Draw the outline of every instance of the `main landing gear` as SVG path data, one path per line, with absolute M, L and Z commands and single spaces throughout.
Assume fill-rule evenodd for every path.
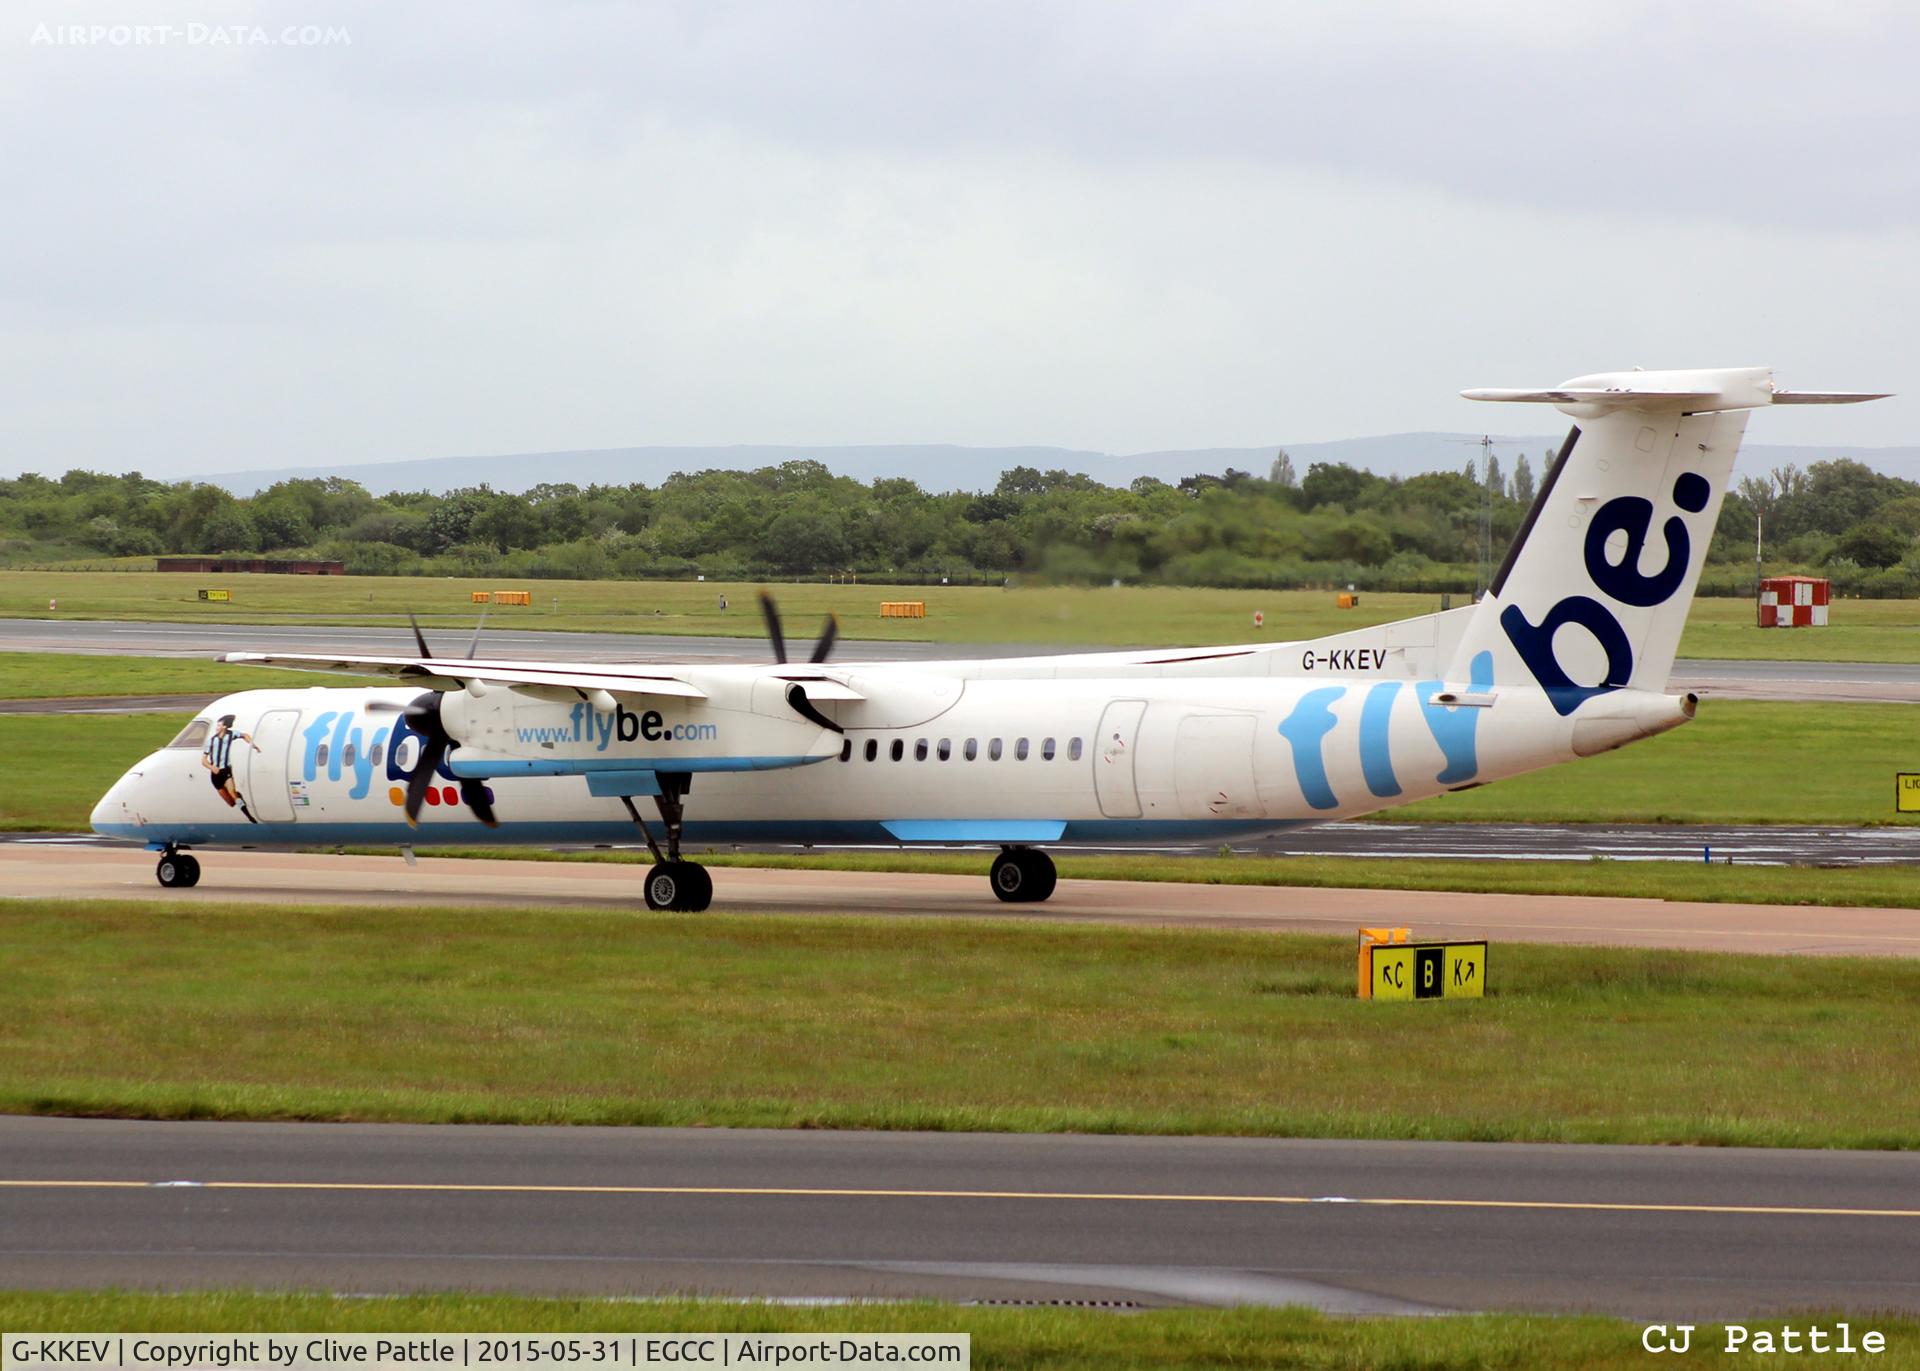
M 655 799 L 667 835 L 664 855 L 630 796 L 620 797 L 656 861 L 644 880 L 643 893 L 648 909 L 698 913 L 710 907 L 713 891 L 711 877 L 702 865 L 680 858 L 680 846 L 684 812 L 684 798 L 690 783 L 690 773 L 656 773 L 661 791 Z
M 1057 879 L 1055 864 L 1044 851 L 1028 847 L 1009 846 L 1003 849 L 990 868 L 990 882 L 996 896 L 1003 902 L 1017 903 L 1046 901 L 1054 891 Z
M 188 888 L 197 885 L 201 873 L 199 864 L 193 856 L 168 848 L 163 852 L 156 866 L 156 877 L 161 886 L 169 888 Z

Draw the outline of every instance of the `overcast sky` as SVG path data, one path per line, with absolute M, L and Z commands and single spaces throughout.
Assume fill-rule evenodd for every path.
M 1894 389 L 1909 395 L 1860 409 L 1759 415 L 1756 442 L 1920 443 L 1920 9 L 1901 4 L 1608 4 L 963 3 L 387 4 L 24 1 L 0 20 L 0 409 L 7 417 L 0 471 L 141 468 L 153 474 L 651 443 L 1046 443 L 1119 452 L 1314 440 L 1416 429 L 1557 430 L 1560 416 L 1469 404 L 1463 386 L 1543 384 L 1614 367 L 1771 364 L 1784 387 Z M 80 42 L 75 25 L 149 25 Z

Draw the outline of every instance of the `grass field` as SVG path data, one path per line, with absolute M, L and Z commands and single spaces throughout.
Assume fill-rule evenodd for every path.
M 818 1309 L 706 1300 L 645 1301 L 575 1300 L 470 1295 L 350 1298 L 316 1294 L 0 1293 L 0 1326 L 22 1335 L 94 1332 L 530 1333 L 593 1332 L 965 1333 L 971 1336 L 972 1365 L 982 1371 L 1216 1367 L 1308 1371 L 1486 1371 L 1490 1369 L 1645 1368 L 1640 1324 L 1593 1316 L 1466 1315 L 1435 1319 L 1334 1318 L 1299 1309 L 1170 1310 L 1120 1315 L 1089 1310 L 964 1308 L 939 1304 L 857 1304 Z M 1886 1335 L 1886 1351 L 1870 1359 L 1876 1368 L 1920 1368 L 1920 1323 L 1908 1318 L 1853 1319 L 1855 1339 L 1869 1327 Z M 1692 1345 L 1696 1352 L 1725 1347 L 1724 1324 L 1697 1328 Z M 1780 1320 L 1754 1320 L 1746 1328 L 1778 1330 Z M 1793 1322 L 1834 1327 L 1832 1317 Z
M 791 638 L 813 629 L 829 610 L 839 614 L 848 637 L 979 643 L 1090 645 L 1198 645 L 1314 637 L 1435 611 L 1439 596 L 1363 593 L 1358 609 L 1339 611 L 1331 591 L 1246 591 L 1151 587 L 1110 589 L 775 585 Z M 0 572 L 0 617 L 238 622 L 399 623 L 410 609 L 427 624 L 472 626 L 471 591 L 495 589 L 495 582 L 454 578 L 235 576 L 203 577 L 151 572 Z M 752 583 L 534 581 L 513 587 L 532 590 L 534 606 L 492 610 L 489 623 L 579 630 L 761 636 Z M 1763 630 L 1754 626 L 1753 606 L 1743 599 L 1696 600 L 1680 652 L 1689 657 L 1920 662 L 1920 600 L 1844 601 L 1833 607 L 1834 626 L 1819 630 Z M 880 619 L 881 600 L 926 600 L 926 620 Z M 226 604 L 197 600 L 203 584 L 229 588 L 235 598 Z M 1266 615 L 1264 630 L 1251 625 L 1255 610 Z M 723 615 L 717 605 L 724 592 L 732 607 Z
M 989 922 L 679 916 L 549 910 L 345 908 L 19 900 L 0 904 L 8 973 L 0 985 L 0 1111 L 67 1115 L 1061 1131 L 1920 1148 L 1920 1076 L 1909 1068 L 1920 1029 L 1920 961 L 1780 958 L 1515 945 L 1496 948 L 1485 1002 L 1383 1004 L 1355 1000 L 1349 939 Z
M 176 736 L 190 716 L 169 714 L 0 716 L 0 822 L 1 831 L 86 830 L 90 811 L 113 782 L 142 757 Z
M 0 699 L 39 699 L 179 694 L 215 695 L 248 689 L 378 685 L 383 683 L 370 677 L 291 671 L 230 665 L 199 659 L 54 653 L 0 652 Z
M 1503 820 L 1553 822 L 1808 823 L 1853 826 L 1920 822 L 1920 815 L 1894 813 L 1894 772 L 1920 769 L 1920 710 L 1897 704 L 1801 704 L 1731 701 L 1706 704 L 1692 723 L 1665 735 L 1604 755 L 1385 812 L 1381 817 L 1397 821 Z M 94 802 L 129 765 L 177 732 L 185 715 L 0 716 L 0 753 L 10 760 L 0 772 L 0 829 L 81 829 Z M 115 659 L 90 659 L 97 684 L 117 681 Z

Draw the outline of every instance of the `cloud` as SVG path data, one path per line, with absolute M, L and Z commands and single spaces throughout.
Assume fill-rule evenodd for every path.
M 173 471 L 661 442 L 1047 442 L 1112 450 L 1290 441 L 1491 422 L 1452 394 L 1462 385 L 1546 382 L 1619 365 L 1776 363 L 1787 384 L 1897 386 L 1920 360 L 1904 326 L 1920 297 L 1907 80 L 1915 22 L 1896 10 L 1541 10 L 1499 6 L 719 5 L 307 9 L 280 3 L 193 13 L 260 26 L 339 24 L 352 40 L 339 47 L 74 47 L 31 43 L 32 15 L 0 57 L 0 151 L 19 183 L 0 280 L 0 399 L 15 422 L 11 466 L 95 465 Z M 1911 442 L 1911 409 L 1894 402 L 1845 414 L 1767 416 L 1767 441 Z

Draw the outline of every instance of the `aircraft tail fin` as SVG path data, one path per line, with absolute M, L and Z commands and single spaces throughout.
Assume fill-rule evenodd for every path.
M 1493 682 L 1542 687 L 1563 716 L 1588 699 L 1620 688 L 1664 691 L 1750 410 L 1776 403 L 1849 403 L 1882 397 L 1858 393 L 1790 393 L 1776 391 L 1767 368 L 1605 373 L 1542 390 L 1468 390 L 1467 398 L 1554 404 L 1576 421 L 1484 598 L 1479 602 L 1447 673 L 1450 681 L 1485 678 L 1479 654 L 1490 654 Z

